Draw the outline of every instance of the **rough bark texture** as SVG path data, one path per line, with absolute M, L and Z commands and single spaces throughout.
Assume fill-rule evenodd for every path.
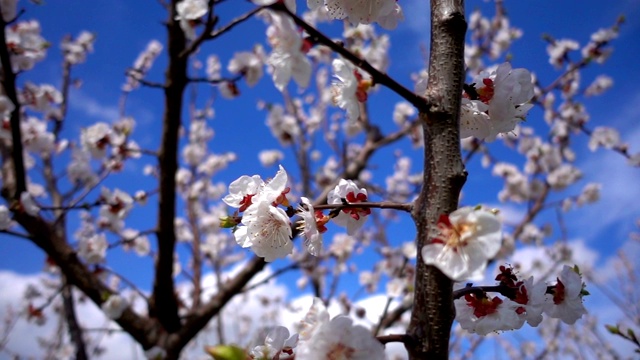
M 434 228 L 440 215 L 450 213 L 457 208 L 460 191 L 466 179 L 466 175 L 460 153 L 459 122 L 459 113 L 464 71 L 463 55 L 466 26 L 464 15 L 464 5 L 462 0 L 431 0 L 431 38 L 428 87 L 425 95 L 429 104 L 428 111 L 420 113 L 424 134 L 425 150 L 423 187 L 419 197 L 416 201 L 412 215 L 416 224 L 418 256 L 413 310 L 408 331 L 410 340 L 405 344 L 411 359 L 447 359 L 451 326 L 455 316 L 452 295 L 452 281 L 433 266 L 426 266 L 421 258 L 420 249 L 430 242 L 429 230 Z

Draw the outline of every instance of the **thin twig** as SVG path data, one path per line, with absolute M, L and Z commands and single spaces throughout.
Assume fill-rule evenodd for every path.
M 399 342 L 404 344 L 405 343 L 411 341 L 411 337 L 409 335 L 405 334 L 388 334 L 390 335 L 385 335 L 377 336 L 376 338 L 380 343 L 385 344 L 393 342 Z
M 314 206 L 314 210 L 334 210 L 339 211 L 343 209 L 358 208 L 370 208 L 389 209 L 393 209 L 411 213 L 414 204 L 410 203 L 398 203 L 387 201 L 383 201 L 381 202 L 372 202 L 352 203 L 332 204 L 328 204 L 318 205 Z
M 285 6 L 283 2 L 277 2 L 267 7 L 280 12 L 285 13 L 292 18 L 295 23 L 306 31 L 310 36 L 311 40 L 315 43 L 323 44 L 355 65 L 370 74 L 374 82 L 385 86 L 395 92 L 413 105 L 422 112 L 427 111 L 429 106 L 425 98 L 419 96 L 396 81 L 388 75 L 378 70 L 367 61 L 360 58 L 344 47 L 338 44 L 317 30 L 312 26 L 292 12 Z

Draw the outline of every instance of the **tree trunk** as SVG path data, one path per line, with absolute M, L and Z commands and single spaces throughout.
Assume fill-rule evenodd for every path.
M 456 313 L 453 307 L 452 290 L 453 282 L 435 267 L 424 265 L 420 249 L 430 242 L 430 229 L 434 229 L 441 214 L 447 214 L 457 209 L 459 195 L 466 178 L 466 172 L 460 156 L 459 113 L 464 72 L 464 39 L 466 28 L 463 0 L 431 0 L 431 38 L 428 87 L 425 96 L 429 105 L 428 110 L 419 114 L 423 129 L 425 148 L 423 186 L 419 197 L 416 201 L 412 215 L 417 228 L 417 244 L 418 252 L 413 310 L 409 327 L 407 332 L 412 340 L 405 345 L 411 359 L 448 359 L 451 326 Z

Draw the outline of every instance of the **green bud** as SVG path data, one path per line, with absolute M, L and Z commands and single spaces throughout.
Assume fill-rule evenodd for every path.
M 205 346 L 204 350 L 216 360 L 247 360 L 247 355 L 244 349 L 234 345 L 218 345 L 216 346 Z
M 236 217 L 230 216 L 225 216 L 227 217 L 220 218 L 220 227 L 223 228 L 234 228 L 238 223 L 235 218 Z

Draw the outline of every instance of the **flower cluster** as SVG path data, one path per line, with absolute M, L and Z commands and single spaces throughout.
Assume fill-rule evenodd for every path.
M 353 24 L 370 24 L 377 21 L 383 28 L 390 29 L 394 29 L 399 21 L 404 19 L 402 9 L 398 3 L 394 0 L 307 0 L 307 5 L 312 10 L 323 8 L 328 12 L 329 17 L 335 19 L 346 19 Z
M 534 283 L 533 277 L 523 280 L 518 279 L 510 267 L 500 266 L 500 273 L 496 278 L 504 298 L 488 296 L 485 292 L 481 291 L 466 294 L 461 298 L 454 300 L 456 311 L 456 319 L 464 330 L 482 335 L 497 331 L 517 329 L 521 328 L 525 322 L 534 327 L 539 325 L 543 318 L 543 313 L 552 318 L 557 318 L 568 324 L 573 324 L 587 312 L 581 298 L 587 294 L 577 267 L 564 266 L 555 285 L 549 286 L 543 282 Z
M 296 359 L 369 359 L 385 359 L 384 346 L 372 336 L 371 331 L 362 326 L 354 326 L 351 318 L 344 316 L 338 316 L 331 319 L 321 299 L 315 298 L 312 306 L 302 322 L 303 328 L 299 335 L 300 341 L 296 354 Z
M 83 63 L 86 59 L 86 54 L 93 51 L 93 44 L 96 38 L 95 34 L 83 30 L 75 39 L 67 38 L 63 39 L 61 46 L 65 57 L 65 61 L 71 64 L 76 64 Z
M 245 248 L 250 247 L 256 255 L 262 257 L 267 261 L 272 261 L 278 258 L 282 258 L 291 253 L 293 248 L 291 222 L 287 213 L 277 205 L 289 206 L 286 195 L 289 191 L 287 185 L 288 177 L 282 165 L 273 179 L 265 182 L 258 175 L 250 176 L 243 175 L 229 185 L 229 194 L 222 199 L 227 205 L 237 208 L 244 213 L 242 217 L 242 225 L 238 226 L 234 232 L 234 236 L 238 244 Z
M 127 73 L 126 83 L 122 86 L 122 91 L 129 92 L 139 87 L 141 80 L 151 68 L 157 57 L 159 56 L 163 49 L 163 45 L 157 40 L 151 40 L 143 52 L 139 54 L 132 67 Z
M 312 305 L 299 326 L 301 332 L 291 335 L 286 327 L 276 326 L 268 333 L 263 344 L 254 347 L 249 353 L 247 358 L 258 360 L 277 359 L 318 360 L 331 359 L 386 359 L 384 346 L 372 335 L 370 330 L 362 326 L 354 325 L 352 319 L 346 316 L 340 315 L 331 319 L 325 306 L 320 298 L 314 298 Z
M 45 39 L 40 35 L 41 29 L 38 21 L 32 20 L 18 23 L 6 29 L 6 40 L 7 46 L 11 51 L 11 62 L 13 71 L 16 72 L 32 69 L 35 63 L 44 59 L 46 55 L 46 50 L 49 46 Z
M 327 231 L 326 225 L 333 217 L 338 225 L 346 227 L 349 235 L 353 235 L 363 224 L 371 209 L 350 205 L 368 201 L 366 189 L 358 188 L 353 181 L 342 179 L 328 195 L 328 204 L 336 204 L 336 209 L 329 215 L 325 215 L 322 211 L 316 210 L 308 198 L 302 197 L 297 211 L 290 205 L 287 195 L 290 190 L 287 186 L 288 178 L 284 168 L 280 165 L 279 170 L 273 179 L 265 181 L 258 175 L 249 176 L 244 175 L 229 184 L 229 194 L 222 199 L 227 205 L 238 209 L 236 213 L 243 212 L 241 218 L 233 216 L 222 219 L 222 227 L 235 227 L 234 236 L 237 243 L 245 248 L 250 248 L 257 256 L 262 257 L 268 262 L 285 257 L 293 252 L 291 216 L 297 215 L 301 218 L 296 224 L 304 238 L 304 246 L 311 255 L 318 256 L 322 253 L 323 248 L 322 233 Z

